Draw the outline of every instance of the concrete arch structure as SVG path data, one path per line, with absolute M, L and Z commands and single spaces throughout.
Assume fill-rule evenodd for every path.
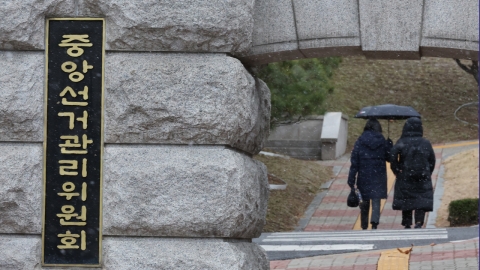
M 278 61 L 306 58 L 332 56 L 364 55 L 368 58 L 381 59 L 419 59 L 424 56 L 454 58 L 478 60 L 479 23 L 478 18 L 479 5 L 477 0 L 417 0 L 395 1 L 361 0 L 262 0 L 255 3 L 252 49 L 243 61 L 251 65 L 255 65 Z

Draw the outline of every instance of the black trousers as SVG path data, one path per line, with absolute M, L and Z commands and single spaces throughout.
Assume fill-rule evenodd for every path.
M 370 200 L 364 200 L 360 205 L 360 211 L 361 225 L 362 229 L 367 229 L 368 227 L 369 215 L 370 204 Z M 379 224 L 380 214 L 380 205 L 381 199 L 371 199 L 372 205 L 372 213 L 370 221 L 373 223 Z
M 416 225 L 417 224 L 421 224 L 423 227 L 425 216 L 425 211 L 423 210 L 405 210 L 407 211 L 402 211 L 402 225 L 404 226 L 408 226 L 412 225 L 412 212 L 415 211 L 414 216 Z

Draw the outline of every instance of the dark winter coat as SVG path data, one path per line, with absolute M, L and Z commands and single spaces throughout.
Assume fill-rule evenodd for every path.
M 387 198 L 387 181 L 386 162 L 389 158 L 389 153 L 392 146 L 391 140 L 386 141 L 381 133 L 369 130 L 363 132 L 355 144 L 351 156 L 351 164 L 348 179 L 348 184 L 351 188 L 356 184 L 362 195 L 363 199 L 367 200 L 372 199 Z
M 392 206 L 394 210 L 416 210 L 433 211 L 433 191 L 431 175 L 435 167 L 435 155 L 431 143 L 426 139 L 422 138 L 423 134 L 423 130 L 421 120 L 417 118 L 409 118 L 404 127 L 401 137 L 392 149 L 390 162 L 392 171 L 396 176 L 396 181 L 394 191 L 394 200 Z M 410 147 L 420 143 L 420 147 L 428 161 L 430 169 L 430 173 L 424 180 L 414 180 L 407 177 L 403 169 L 406 155 Z

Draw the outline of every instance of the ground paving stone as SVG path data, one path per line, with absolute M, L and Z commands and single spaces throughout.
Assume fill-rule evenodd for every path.
M 478 238 L 472 240 L 461 242 L 447 243 L 434 246 L 429 246 L 415 247 L 412 251 L 410 259 L 409 269 L 415 270 L 428 269 L 442 270 L 443 269 L 453 270 L 464 269 L 478 269 Z M 289 261 L 288 260 L 281 264 L 276 261 L 270 263 L 271 269 L 308 270 L 317 270 L 360 269 L 376 269 L 378 261 L 381 255 L 381 251 L 367 251 L 363 252 L 347 253 L 342 254 L 319 256 L 297 259 Z M 442 257 L 438 257 L 439 254 L 447 255 Z M 458 254 L 454 254 L 453 250 L 457 250 Z M 460 252 L 465 252 L 462 257 Z M 454 257 L 460 255 L 460 258 Z

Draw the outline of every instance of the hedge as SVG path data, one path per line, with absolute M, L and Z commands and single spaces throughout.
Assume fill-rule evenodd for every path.
M 459 226 L 463 226 L 474 225 L 479 224 L 478 216 L 478 212 L 479 198 L 466 198 L 468 199 L 455 200 L 450 202 L 448 209 L 449 213 L 448 219 L 451 227 Z

